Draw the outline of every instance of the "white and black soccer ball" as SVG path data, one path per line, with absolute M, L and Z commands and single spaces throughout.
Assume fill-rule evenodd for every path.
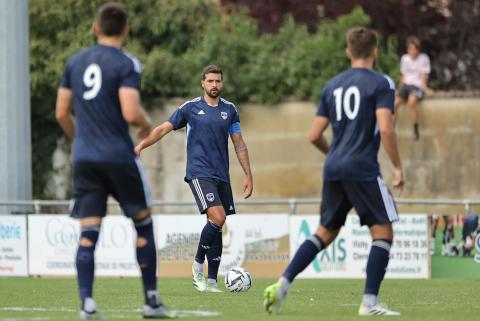
M 233 268 L 226 273 L 225 278 L 225 288 L 231 292 L 246 292 L 251 288 L 252 284 L 252 280 L 251 275 L 248 271 L 240 267 L 236 267 L 238 268 Z

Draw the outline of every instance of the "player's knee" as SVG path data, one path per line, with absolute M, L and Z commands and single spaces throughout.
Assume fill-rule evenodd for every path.
M 145 247 L 147 245 L 148 241 L 147 242 L 146 238 L 142 237 L 137 237 L 136 243 L 136 247 Z
M 151 215 L 151 211 L 150 208 L 146 208 L 136 214 L 133 218 L 134 223 L 135 222 L 144 220 L 146 218 Z
M 208 209 L 207 213 L 208 217 L 208 221 L 209 220 L 213 223 L 221 227 L 225 224 L 226 218 L 226 214 L 222 206 L 216 206 Z
M 152 241 L 153 237 L 153 220 L 151 216 L 147 215 L 142 218 L 138 219 L 134 219 L 134 225 L 137 232 L 137 237 L 136 244 L 137 248 L 141 248 L 147 246 L 148 243 Z
M 225 224 L 226 218 L 226 217 L 225 213 L 218 213 L 217 215 L 213 215 L 209 218 L 212 222 L 221 227 Z
M 96 244 L 98 240 L 100 228 L 100 224 L 93 224 L 91 225 L 86 225 L 81 227 L 81 232 L 79 244 L 82 247 L 95 247 Z

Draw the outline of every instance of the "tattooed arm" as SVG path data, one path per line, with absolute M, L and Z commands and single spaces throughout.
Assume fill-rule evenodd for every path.
M 251 171 L 249 158 L 248 151 L 247 147 L 242 137 L 241 133 L 234 133 L 236 134 L 231 134 L 231 138 L 234 145 L 235 151 L 240 164 L 244 172 L 246 177 L 243 184 L 243 188 L 244 198 L 248 198 L 252 195 L 253 189 L 253 179 Z

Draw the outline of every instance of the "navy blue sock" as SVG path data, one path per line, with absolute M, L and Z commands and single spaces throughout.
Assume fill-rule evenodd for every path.
M 220 265 L 223 247 L 222 234 L 222 230 L 216 232 L 217 233 L 212 243 L 211 247 L 206 254 L 208 262 L 208 279 L 217 279 L 219 267 Z
M 96 244 L 98 239 L 100 227 L 99 225 L 91 225 L 82 227 L 80 239 L 87 239 L 92 242 L 92 246 L 83 246 L 79 244 L 76 256 L 76 262 L 77 276 L 80 298 L 82 302 L 88 297 L 92 297 L 94 276 L 95 265 L 94 260 L 94 253 Z
M 366 276 L 365 294 L 369 294 L 378 295 L 379 290 L 381 282 L 383 281 L 387 266 L 389 261 L 390 249 L 392 242 L 391 240 L 378 239 L 380 240 L 373 240 L 368 259 L 367 263 L 366 272 L 367 278 Z
M 283 274 L 284 277 L 290 282 L 311 263 L 319 252 L 325 248 L 325 246 L 323 242 L 318 235 L 314 234 L 309 239 L 305 240 L 301 246 L 299 247 L 292 260 Z
M 157 279 L 156 275 L 157 269 L 157 256 L 154 236 L 152 216 L 149 216 L 144 219 L 139 221 L 134 221 L 135 228 L 137 232 L 137 239 L 142 238 L 147 242 L 143 244 L 137 244 L 136 251 L 137 261 L 140 267 L 145 298 L 145 302 L 148 302 L 147 292 L 153 290 L 157 290 Z
M 208 220 L 201 233 L 200 239 L 196 255 L 195 256 L 195 261 L 202 264 L 204 263 L 206 253 L 210 249 L 215 238 L 221 231 L 222 227 Z

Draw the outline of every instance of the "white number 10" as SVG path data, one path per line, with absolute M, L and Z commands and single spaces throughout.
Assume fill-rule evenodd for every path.
M 355 119 L 358 113 L 360 105 L 360 93 L 358 87 L 354 86 L 350 86 L 345 92 L 343 96 L 343 102 L 342 99 L 343 89 L 341 86 L 333 91 L 335 97 L 336 113 L 336 120 L 341 122 L 342 116 L 342 101 L 343 103 L 343 109 L 347 117 L 351 120 Z M 351 103 L 351 97 L 353 94 L 353 109 Z
M 89 88 L 88 90 L 84 92 L 83 97 L 86 100 L 90 100 L 96 97 L 101 88 L 102 84 L 102 75 L 100 67 L 96 64 L 90 64 L 86 69 L 83 76 L 83 81 L 85 86 Z

